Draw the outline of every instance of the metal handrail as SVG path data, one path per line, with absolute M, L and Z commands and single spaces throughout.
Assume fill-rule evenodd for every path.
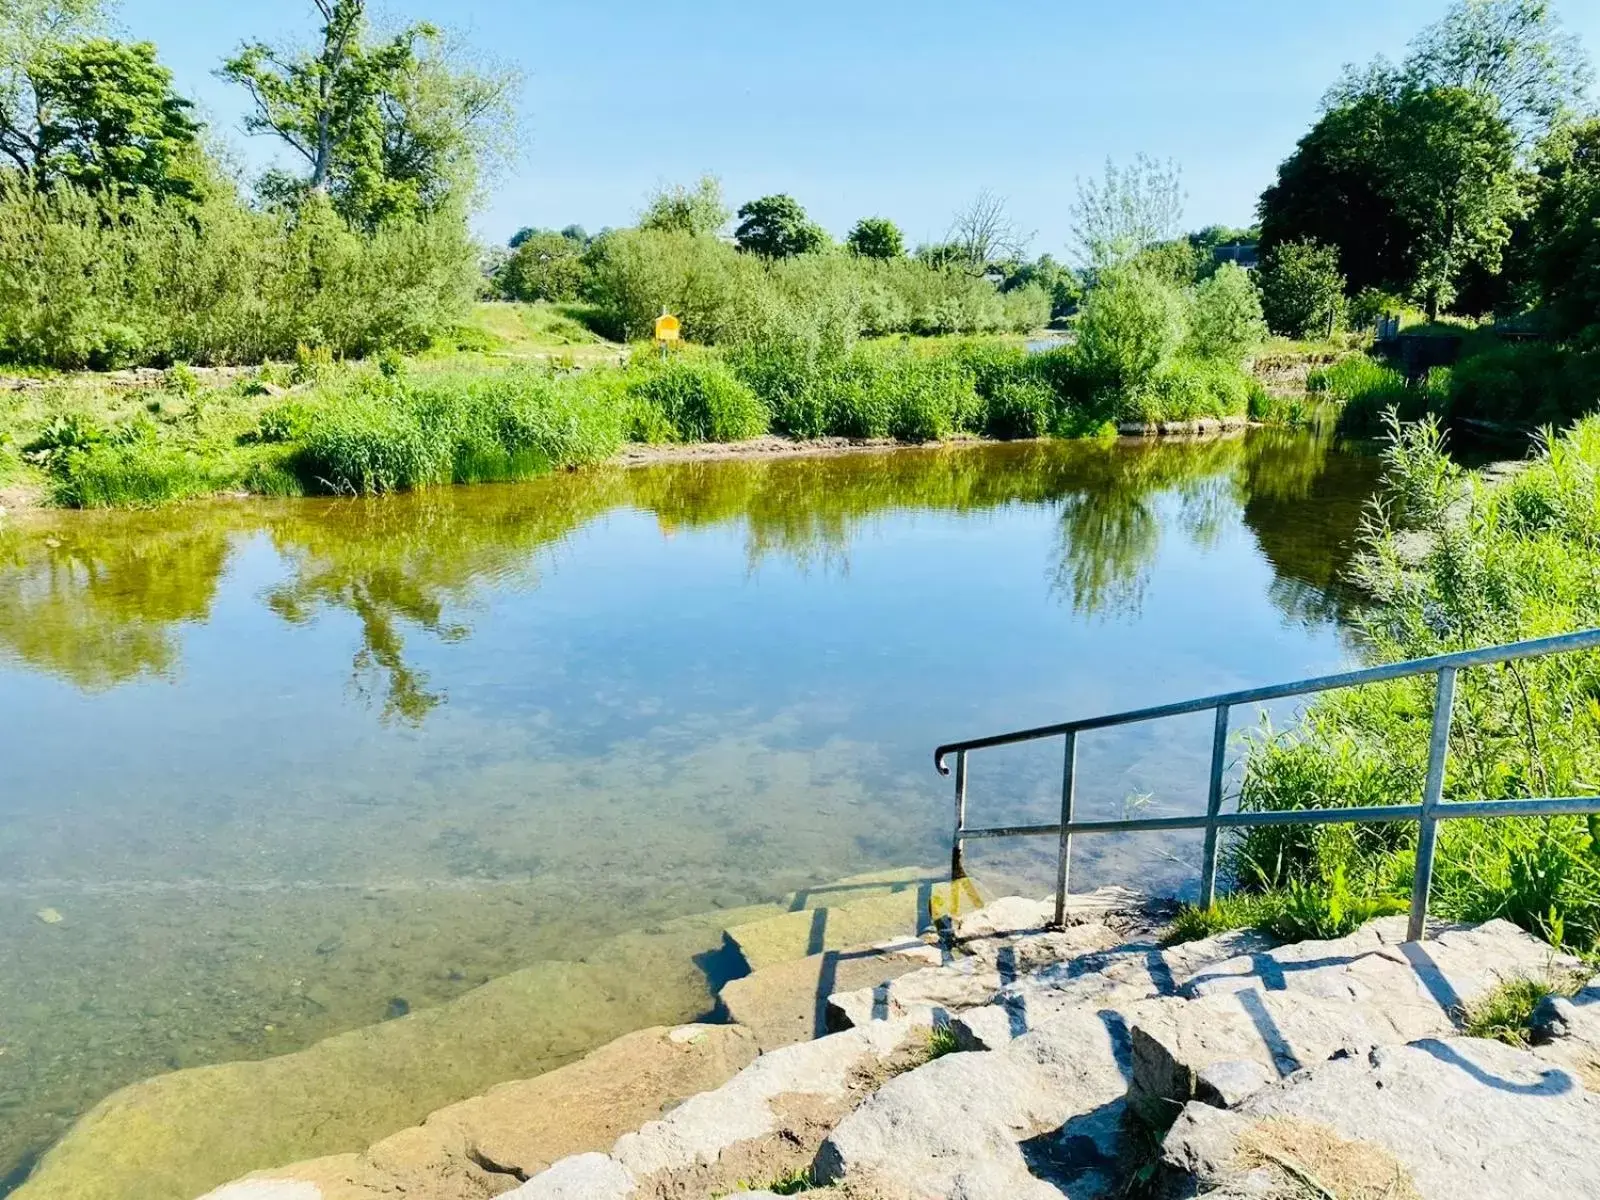
M 1444 803 L 1442 797 L 1457 671 L 1557 653 L 1600 648 L 1600 628 L 1585 631 L 1429 657 L 1282 684 L 1244 690 L 941 745 L 933 753 L 939 774 L 951 774 L 944 759 L 955 753 L 955 830 L 952 845 L 952 870 L 964 876 L 965 840 L 1048 835 L 1059 836 L 1055 914 L 1056 925 L 1064 923 L 1074 834 L 1202 829 L 1205 833 L 1200 899 L 1203 908 L 1215 899 L 1218 831 L 1224 829 L 1274 825 L 1418 820 L 1417 859 L 1408 930 L 1410 941 L 1423 937 L 1433 871 L 1437 821 L 1449 819 L 1600 813 L 1600 797 L 1559 797 Z M 1437 674 L 1427 773 L 1420 804 L 1360 807 L 1221 813 L 1231 707 L 1428 674 Z M 1077 735 L 1081 732 L 1207 711 L 1216 712 L 1206 814 L 1201 816 L 1149 817 L 1086 821 L 1074 819 Z M 966 825 L 969 752 L 1056 737 L 1064 738 L 1061 814 L 1059 823 L 971 828 Z

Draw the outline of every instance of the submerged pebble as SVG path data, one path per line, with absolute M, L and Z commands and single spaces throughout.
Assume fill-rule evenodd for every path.
M 56 924 L 61 923 L 64 919 L 63 915 L 57 910 L 50 907 L 39 910 L 36 914 L 37 918 L 44 923 L 49 924 Z

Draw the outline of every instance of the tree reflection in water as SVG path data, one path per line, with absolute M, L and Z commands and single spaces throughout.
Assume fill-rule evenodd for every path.
M 388 720 L 420 724 L 446 697 L 406 656 L 409 631 L 447 642 L 471 636 L 466 614 L 489 587 L 536 585 L 542 557 L 596 517 L 621 508 L 647 512 L 667 531 L 743 522 L 750 569 L 777 558 L 804 569 L 847 570 L 851 542 L 864 522 L 897 509 L 972 514 L 1015 504 L 1052 507 L 1059 513 L 1054 556 L 1045 567 L 1046 585 L 1083 616 L 1113 617 L 1137 613 L 1164 537 L 1180 536 L 1205 549 L 1236 519 L 1249 528 L 1275 572 L 1274 600 L 1287 617 L 1302 622 L 1334 619 L 1352 599 L 1341 582 L 1363 507 L 1375 487 L 1375 461 L 1335 449 L 1324 436 L 1259 429 L 1244 435 L 1202 440 L 1019 443 L 765 460 L 704 461 L 562 474 L 519 485 L 460 488 L 384 499 L 200 504 L 151 513 L 57 514 L 0 530 L 0 654 L 91 691 L 178 669 L 181 626 L 208 620 L 220 578 L 246 537 L 267 535 L 290 576 L 264 594 L 265 603 L 286 622 L 303 626 L 325 610 L 349 611 L 359 623 L 361 643 L 352 661 L 352 687 Z

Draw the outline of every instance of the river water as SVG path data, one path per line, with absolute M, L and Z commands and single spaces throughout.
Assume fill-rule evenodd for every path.
M 937 863 L 948 855 L 950 788 L 931 768 L 935 742 L 1326 671 L 1351 656 L 1340 577 L 1378 464 L 1307 435 L 1260 431 L 1214 441 L 1014 444 L 612 469 L 373 501 L 217 502 L 150 513 L 30 515 L 0 527 L 0 1180 L 11 1180 L 80 1113 L 119 1085 L 174 1068 L 284 1053 L 331 1034 L 446 1001 L 506 972 L 678 914 L 736 906 L 878 867 Z M 1210 719 L 1086 736 L 1079 751 L 1082 812 L 1191 811 L 1202 802 Z M 1058 746 L 975 758 L 971 807 L 974 821 L 1049 820 L 1058 796 Z M 1191 840 L 1085 839 L 1074 880 L 1192 889 L 1198 852 Z M 983 847 L 974 865 L 1050 886 L 1046 847 Z

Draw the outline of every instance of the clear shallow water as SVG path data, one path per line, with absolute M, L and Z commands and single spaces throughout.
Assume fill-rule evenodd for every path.
M 946 855 L 951 801 L 929 758 L 937 741 L 1323 671 L 1347 657 L 1337 580 L 1377 465 L 1305 437 L 1265 432 L 1198 443 L 1029 444 L 611 470 L 377 501 L 211 504 L 149 514 L 57 514 L 0 527 L 0 1150 L 0 1180 L 118 1085 L 175 1067 L 287 1052 L 331 1033 L 434 1004 L 539 958 L 577 956 L 609 935 L 680 914 L 743 904 L 876 867 L 938 862 Z M 1211 729 L 1204 718 L 1084 739 L 1079 791 L 1085 813 L 1112 813 L 1133 802 L 1177 812 L 1199 805 Z M 1057 801 L 1056 749 L 1038 747 L 974 759 L 972 818 L 1047 820 Z M 1085 840 L 1074 881 L 1189 887 L 1199 854 L 1186 840 Z M 973 862 L 1049 886 L 1043 846 L 984 847 Z

